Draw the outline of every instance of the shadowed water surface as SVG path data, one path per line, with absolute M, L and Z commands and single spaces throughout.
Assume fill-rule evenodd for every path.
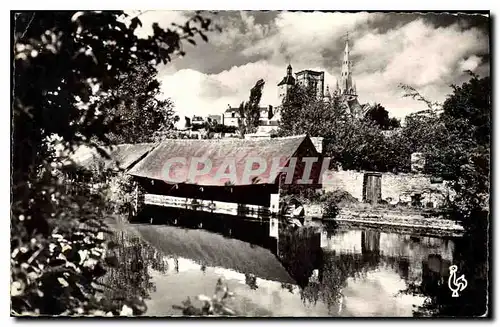
M 353 316 L 357 317 L 439 315 L 476 315 L 484 312 L 486 271 L 475 271 L 475 275 L 466 275 L 469 285 L 459 299 L 453 298 L 447 285 L 450 264 L 458 264 L 460 274 L 467 269 L 464 240 L 440 237 L 404 234 L 376 230 L 344 227 L 331 230 L 325 228 L 281 229 L 278 239 L 269 237 L 269 224 L 257 222 L 239 222 L 205 224 L 204 228 L 188 228 L 176 220 L 177 225 L 125 224 L 113 224 L 116 230 L 114 237 L 119 245 L 116 253 L 121 266 L 108 274 L 116 292 L 142 295 L 146 300 L 148 316 L 168 316 L 182 314 L 172 305 L 178 305 L 188 297 L 192 299 L 200 294 L 211 296 L 218 279 L 222 278 L 236 295 L 227 304 L 240 315 L 253 316 Z

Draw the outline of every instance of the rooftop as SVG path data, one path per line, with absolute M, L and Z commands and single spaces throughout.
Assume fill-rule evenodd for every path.
M 304 70 L 297 72 L 296 75 L 308 74 L 315 75 L 323 75 L 324 73 L 325 72 L 321 72 L 310 70 Z
M 255 158 L 263 158 L 267 164 L 267 169 L 255 179 L 251 181 L 238 181 L 237 185 L 266 184 L 275 182 L 269 179 L 274 158 L 279 158 L 281 167 L 285 165 L 295 154 L 304 141 L 309 140 L 306 135 L 289 137 L 264 140 L 226 139 L 211 139 L 207 140 L 187 139 L 171 139 L 165 140 L 128 171 L 129 175 L 159 180 L 166 180 L 164 166 L 167 160 L 174 158 L 185 158 L 190 161 L 192 157 L 209 159 L 213 167 L 208 173 L 200 176 L 196 176 L 194 181 L 187 181 L 189 164 L 177 165 L 172 165 L 169 171 L 171 175 L 183 181 L 180 183 L 187 183 L 208 186 L 223 186 L 230 180 L 216 177 L 217 172 L 221 166 L 227 165 L 227 158 L 234 159 L 236 176 L 242 176 L 248 159 Z
M 278 84 L 278 86 L 285 85 L 294 85 L 295 83 L 295 78 L 293 76 L 289 75 L 286 75 Z

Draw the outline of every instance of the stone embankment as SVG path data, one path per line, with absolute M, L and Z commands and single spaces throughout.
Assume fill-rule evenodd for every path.
M 336 217 L 323 217 L 322 211 L 320 205 L 305 205 L 305 215 L 314 219 L 320 219 L 323 221 L 333 221 L 340 224 L 360 225 L 364 226 L 403 229 L 438 232 L 452 236 L 459 236 L 464 234 L 464 228 L 456 221 L 450 220 L 438 215 L 430 215 L 424 211 L 412 210 L 383 209 L 377 208 L 369 209 L 364 207 L 360 208 L 340 208 Z

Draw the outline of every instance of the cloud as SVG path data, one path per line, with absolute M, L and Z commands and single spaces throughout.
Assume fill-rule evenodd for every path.
M 245 49 L 246 48 L 259 40 L 267 38 L 272 32 L 272 26 L 267 24 L 262 24 L 256 23 L 255 16 L 248 12 L 244 11 L 240 11 L 232 15 L 227 15 L 223 17 L 216 17 L 215 23 L 222 27 L 222 32 L 213 36 L 212 41 L 216 45 L 222 47 L 228 47 L 237 50 Z
M 136 30 L 135 33 L 138 37 L 145 38 L 153 33 L 152 27 L 153 23 L 158 23 L 160 27 L 165 28 L 172 28 L 172 23 L 181 24 L 186 22 L 190 15 L 190 11 L 179 11 L 157 10 L 148 10 L 142 11 L 135 10 L 125 12 L 130 16 L 126 19 L 129 21 L 132 18 L 137 16 L 140 20 L 143 26 L 139 26 Z
M 416 306 L 423 305 L 425 298 L 421 296 L 399 294 L 400 290 L 404 290 L 408 287 L 405 282 L 398 274 L 387 267 L 379 267 L 378 270 L 368 272 L 365 278 L 361 279 L 348 278 L 347 285 L 343 292 L 345 296 L 344 307 L 344 311 L 349 315 L 368 316 L 404 316 L 411 317 Z
M 233 106 L 237 106 L 243 101 L 248 101 L 250 90 L 259 79 L 263 78 L 266 83 L 263 92 L 261 103 L 263 105 L 276 105 L 277 99 L 277 91 L 276 86 L 280 77 L 282 77 L 284 68 L 272 65 L 265 61 L 260 61 L 235 67 L 217 74 L 205 74 L 189 69 L 183 69 L 171 74 L 167 74 L 161 77 L 161 88 L 164 96 L 171 97 L 175 104 L 176 110 L 180 115 L 190 116 L 194 114 L 198 115 L 219 114 L 223 112 L 229 105 Z
M 461 60 L 459 64 L 460 69 L 465 70 L 475 71 L 479 66 L 480 65 L 482 60 L 478 56 L 474 55 L 473 55 L 471 56 L 470 56 L 466 59 Z
M 451 92 L 450 84 L 464 81 L 467 76 L 464 69 L 487 74 L 489 70 L 489 62 L 483 62 L 484 55 L 489 53 L 488 37 L 486 31 L 464 25 L 460 19 L 448 25 L 437 26 L 422 16 L 415 15 L 414 19 L 394 20 L 390 14 L 366 13 L 281 12 L 265 23 L 257 19 L 256 13 L 236 12 L 219 18 L 224 32 L 211 39 L 212 44 L 229 58 L 227 62 L 234 65 L 213 74 L 205 74 L 185 69 L 162 75 L 164 93 L 172 97 L 179 111 L 201 114 L 220 113 L 229 105 L 235 106 L 248 99 L 249 91 L 258 79 L 263 78 L 266 82 L 261 105 L 277 105 L 277 83 L 285 74 L 286 65 L 291 62 L 295 72 L 302 69 L 311 69 L 325 71 L 325 84 L 333 87 L 340 72 L 340 64 L 344 47 L 345 33 L 349 31 L 352 59 L 354 63 L 353 74 L 361 103 L 380 103 L 388 109 L 391 115 L 400 118 L 414 111 L 424 109 L 424 104 L 403 97 L 399 84 L 408 84 L 415 87 L 432 101 L 443 101 L 446 95 Z M 204 53 L 203 56 L 218 56 L 216 49 L 213 53 Z
M 382 17 L 380 14 L 370 14 L 365 12 L 357 13 L 331 13 L 315 12 L 311 13 L 301 12 L 282 12 L 275 18 L 273 28 L 268 32 L 269 37 L 260 40 L 242 51 L 244 55 L 259 55 L 271 57 L 285 61 L 302 62 L 306 62 L 311 65 L 324 64 L 323 51 L 335 48 L 347 32 L 357 34 L 367 23 L 376 21 Z

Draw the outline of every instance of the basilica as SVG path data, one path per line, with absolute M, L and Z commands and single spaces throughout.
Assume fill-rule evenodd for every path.
M 358 100 L 358 96 L 355 84 L 352 75 L 352 62 L 350 58 L 349 40 L 346 40 L 342 61 L 340 78 L 338 78 L 335 89 L 331 93 L 328 85 L 325 91 L 324 73 L 311 70 L 305 70 L 295 73 L 295 77 L 293 76 L 292 67 L 289 63 L 286 75 L 278 84 L 278 96 L 281 104 L 287 98 L 291 89 L 296 83 L 304 87 L 313 89 L 317 97 L 326 101 L 330 100 L 333 97 L 337 98 L 353 117 L 362 117 L 370 107 L 367 104 L 361 105 Z
M 370 108 L 369 104 L 360 104 L 356 87 L 352 74 L 352 63 L 350 56 L 349 40 L 347 38 L 343 52 L 340 76 L 333 91 L 330 91 L 330 87 L 325 85 L 325 75 L 324 71 L 304 70 L 294 73 L 290 63 L 286 69 L 286 74 L 277 85 L 279 105 L 262 107 L 260 111 L 261 118 L 258 129 L 258 134 L 271 134 L 277 131 L 281 116 L 282 104 L 287 98 L 295 85 L 300 85 L 308 89 L 312 89 L 317 98 L 325 101 L 329 101 L 334 98 L 339 100 L 341 104 L 352 117 L 359 118 L 363 117 Z M 230 104 L 222 115 L 221 119 L 223 125 L 238 127 L 238 123 L 241 118 L 237 107 L 231 107 Z

